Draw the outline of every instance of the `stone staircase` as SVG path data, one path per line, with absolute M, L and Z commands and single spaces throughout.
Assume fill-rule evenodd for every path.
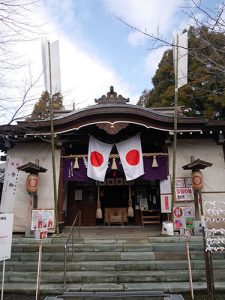
M 115 238 L 98 236 L 94 238 L 88 237 L 74 238 L 74 252 L 73 259 L 70 251 L 67 256 L 67 267 L 66 290 L 76 292 L 81 291 L 85 292 L 96 291 L 115 291 L 119 292 L 124 291 L 161 291 L 167 293 L 180 293 L 189 292 L 188 273 L 185 249 L 185 242 L 181 241 L 179 237 L 123 237 L 117 237 Z M 18 237 L 14 236 L 13 241 L 11 259 L 6 261 L 5 285 L 5 293 L 17 293 L 34 294 L 36 287 L 37 269 L 39 242 L 31 238 Z M 41 283 L 40 287 L 42 295 L 61 295 L 64 291 L 64 247 L 66 235 L 50 236 L 43 244 L 43 249 L 41 273 Z M 193 278 L 193 285 L 195 290 L 206 290 L 206 283 L 202 239 L 201 237 L 193 237 L 189 243 Z M 214 273 L 215 286 L 218 291 L 225 291 L 225 254 L 218 253 L 213 255 Z M 2 263 L 0 267 L 2 270 Z

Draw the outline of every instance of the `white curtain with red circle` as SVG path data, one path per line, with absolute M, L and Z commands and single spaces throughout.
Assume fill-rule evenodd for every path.
M 88 160 L 87 175 L 88 177 L 99 181 L 104 182 L 106 171 L 108 167 L 109 156 L 113 145 L 104 143 L 96 139 L 92 136 L 90 136 L 89 143 L 88 156 Z
M 116 145 L 118 152 L 123 168 L 126 178 L 127 181 L 135 179 L 139 177 L 144 174 L 144 169 L 142 151 L 141 143 L 140 134 L 138 134 L 133 137 L 122 142 L 116 144 Z

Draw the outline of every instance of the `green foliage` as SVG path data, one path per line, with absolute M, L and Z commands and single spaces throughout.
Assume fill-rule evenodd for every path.
M 32 113 L 30 118 L 29 119 L 35 120 L 39 120 L 48 119 L 50 116 L 50 94 L 46 91 L 44 91 L 41 95 L 40 99 L 39 100 L 35 105 Z M 58 93 L 57 93 L 52 96 L 53 102 L 53 110 L 60 110 L 64 109 L 63 104 L 63 98 L 60 92 Z
M 225 49 L 225 34 L 222 32 L 210 31 L 206 26 L 196 28 L 191 26 L 188 32 L 189 55 L 188 64 L 188 84 L 180 88 L 179 91 L 178 106 L 184 106 L 186 115 L 189 116 L 204 115 L 204 116 L 221 118 L 225 107 Z M 138 104 L 140 104 L 143 97 L 145 107 L 155 107 L 174 106 L 174 77 L 173 54 L 172 49 L 168 49 L 164 54 L 156 72 L 152 79 L 153 87 L 150 91 L 145 90 L 141 96 Z

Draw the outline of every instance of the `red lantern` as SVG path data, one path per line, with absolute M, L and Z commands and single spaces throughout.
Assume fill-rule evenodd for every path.
M 37 193 L 38 189 L 38 175 L 36 174 L 29 174 L 27 178 L 26 186 L 28 194 L 29 193 Z
M 203 176 L 201 172 L 202 171 L 197 170 L 199 171 L 193 171 L 192 174 L 192 185 L 194 190 L 201 190 L 203 187 Z

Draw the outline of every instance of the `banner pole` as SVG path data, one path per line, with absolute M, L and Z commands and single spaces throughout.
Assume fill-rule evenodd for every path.
M 3 260 L 3 266 L 2 277 L 2 281 L 1 296 L 1 300 L 3 300 L 4 285 L 5 270 L 5 260 Z
M 53 196 L 54 200 L 55 218 L 55 226 L 57 235 L 59 233 L 58 214 L 58 200 L 56 178 L 56 173 L 55 154 L 55 139 L 54 126 L 54 122 L 53 117 L 54 119 L 53 112 L 53 101 L 54 101 L 52 93 L 52 83 L 51 64 L 51 59 L 50 42 L 48 42 L 48 46 L 49 64 L 49 73 L 50 93 L 50 114 L 51 134 L 51 143 L 52 161 L 52 165 L 53 185 Z
M 176 37 L 176 41 L 175 48 L 176 46 L 176 51 L 175 62 L 176 60 L 175 69 L 175 86 L 174 105 L 174 121 L 173 140 L 173 154 L 172 173 L 172 200 L 171 207 L 173 212 L 173 210 L 175 199 L 175 188 L 176 168 L 176 160 L 177 140 L 177 114 L 178 94 L 178 52 L 179 38 L 177 33 Z M 171 221 L 173 222 L 174 217 L 172 212 L 171 217 Z
M 42 240 L 39 247 L 39 252 L 38 265 L 37 278 L 36 293 L 36 300 L 38 300 L 39 295 L 40 283 L 40 279 L 41 267 L 42 251 Z

